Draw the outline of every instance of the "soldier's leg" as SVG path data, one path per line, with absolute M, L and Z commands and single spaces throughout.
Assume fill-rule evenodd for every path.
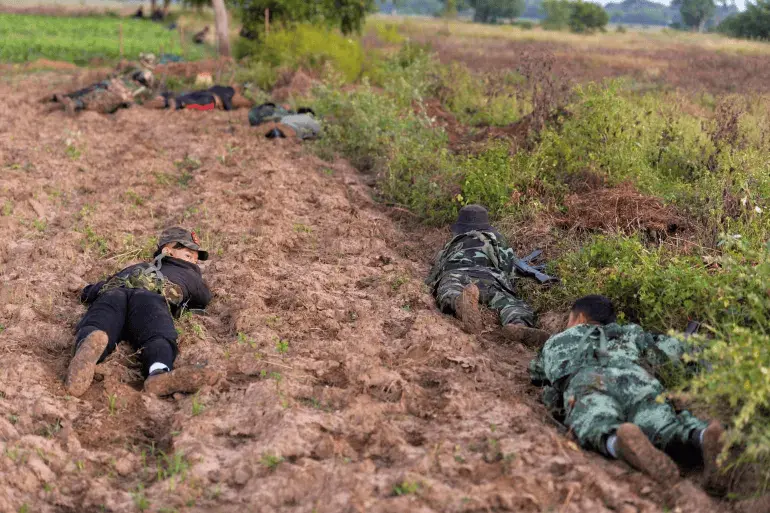
M 530 306 L 522 300 L 517 298 L 498 284 L 490 284 L 486 291 L 482 291 L 482 302 L 499 313 L 500 321 L 503 326 L 510 324 L 523 324 L 529 327 L 534 326 L 534 312 Z
M 566 417 L 564 422 L 574 434 L 582 447 L 591 449 L 609 456 L 606 445 L 608 437 L 614 434 L 620 425 L 626 421 L 622 405 L 615 399 L 606 386 L 606 380 L 600 370 L 584 369 L 571 378 L 563 396 Z
M 105 359 L 108 355 L 114 351 L 120 340 L 126 317 L 128 291 L 124 289 L 113 289 L 99 296 L 86 313 L 77 326 L 75 345 L 75 354 L 69 365 L 65 387 L 69 394 L 77 397 L 85 393 L 92 381 L 96 365 Z
M 656 399 L 664 392 L 664 388 L 660 382 L 640 367 L 634 367 L 626 371 L 616 379 L 616 385 L 619 392 L 623 395 L 628 408 L 629 421 L 639 426 L 652 443 L 657 447 L 668 452 L 676 448 L 690 447 L 700 450 L 695 435 L 707 427 L 707 423 L 697 418 L 687 411 L 677 413 L 669 402 L 660 402 Z
M 454 314 L 456 310 L 456 305 L 457 301 L 460 297 L 465 286 L 470 284 L 472 280 L 467 274 L 459 272 L 445 272 L 441 277 L 436 287 L 436 301 L 439 308 L 443 313 L 450 314 Z
M 481 314 L 479 308 L 479 286 L 483 286 L 483 282 L 471 277 L 465 272 L 448 272 L 442 275 L 436 288 L 436 301 L 442 312 L 455 314 L 461 321 L 466 332 L 473 333 L 479 332 L 482 327 Z
M 637 426 L 629 422 L 625 410 L 623 391 L 618 390 L 618 378 L 624 375 L 624 369 L 606 368 L 590 368 L 579 371 L 571 380 L 564 395 L 567 416 L 565 423 L 570 426 L 582 445 L 598 451 L 610 457 L 621 459 L 633 467 L 662 482 L 675 482 L 679 476 L 678 468 L 668 456 L 654 447 L 643 431 Z
M 172 370 L 174 361 L 178 352 L 176 341 L 177 334 L 171 314 L 164 298 L 159 294 L 141 289 L 134 289 L 128 304 L 128 312 L 126 324 L 127 339 L 131 343 L 135 350 L 141 350 L 142 373 L 145 377 L 155 370 Z

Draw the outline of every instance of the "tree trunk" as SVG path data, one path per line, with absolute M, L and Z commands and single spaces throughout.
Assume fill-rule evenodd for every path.
M 155 11 L 157 7 L 157 0 L 150 0 L 150 15 L 152 15 Z
M 225 5 L 224 0 L 212 0 L 212 4 L 215 12 L 215 23 L 219 52 L 220 56 L 230 57 L 229 27 L 227 12 Z

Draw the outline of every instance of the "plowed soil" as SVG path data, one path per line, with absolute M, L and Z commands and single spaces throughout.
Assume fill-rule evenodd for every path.
M 480 337 L 464 334 L 455 320 L 438 313 L 422 281 L 429 267 L 425 257 L 438 248 L 447 233 L 404 230 L 386 209 L 372 202 L 369 190 L 345 162 L 325 163 L 295 142 L 266 140 L 247 125 L 246 112 L 170 113 L 133 108 L 112 116 L 43 114 L 38 102 L 57 75 L 42 74 L 0 83 L 0 389 L 0 512 L 387 512 L 725 512 L 689 481 L 664 488 L 622 464 L 580 450 L 545 412 L 526 374 L 530 351 L 503 343 L 492 322 Z M 205 315 L 196 314 L 179 322 L 181 354 L 176 366 L 204 364 L 219 371 L 222 379 L 194 395 L 163 399 L 143 394 L 135 358 L 124 348 L 99 367 L 97 380 L 82 399 L 66 396 L 63 385 L 75 325 L 85 308 L 78 303 L 78 288 L 133 262 L 162 228 L 173 223 L 197 228 L 212 255 L 203 272 L 216 296 Z

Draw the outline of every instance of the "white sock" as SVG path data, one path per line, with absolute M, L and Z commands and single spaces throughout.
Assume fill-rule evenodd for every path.
M 162 363 L 158 362 L 151 364 L 149 371 L 150 375 L 153 372 L 157 370 L 163 370 L 168 371 L 170 370 L 168 366 Z
M 699 442 L 701 447 L 703 447 L 704 439 L 704 437 L 706 429 L 702 429 L 699 434 Z
M 609 436 L 606 442 L 606 448 L 608 452 L 612 457 L 617 459 L 616 448 L 617 439 L 617 435 L 612 434 L 614 435 Z

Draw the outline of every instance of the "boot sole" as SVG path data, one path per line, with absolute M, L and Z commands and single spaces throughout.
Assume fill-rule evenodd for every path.
M 712 489 L 717 492 L 722 492 L 726 487 L 722 478 L 717 462 L 718 457 L 722 451 L 723 446 L 721 439 L 725 431 L 718 422 L 714 421 L 708 425 L 704 434 L 703 441 L 704 473 L 706 487 Z
M 638 426 L 631 424 L 624 424 L 619 427 L 617 432 L 618 456 L 632 467 L 646 474 L 656 481 L 661 484 L 670 485 L 676 484 L 680 479 L 679 469 L 670 457 L 663 452 L 655 448 Z
M 185 367 L 169 372 L 148 377 L 145 381 L 144 386 L 144 392 L 160 396 L 164 396 L 171 395 L 175 393 L 193 393 L 197 391 L 205 385 L 213 385 L 218 381 L 219 377 L 218 373 L 212 369 L 193 367 Z
M 478 287 L 474 284 L 465 286 L 459 299 L 458 300 L 456 309 L 458 318 L 462 321 L 463 328 L 466 332 L 471 334 L 480 332 L 482 327 L 481 314 L 479 307 L 479 297 L 480 293 Z
M 503 327 L 503 335 L 510 341 L 520 343 L 531 349 L 539 349 L 550 337 L 549 333 L 535 328 L 531 328 L 523 325 L 508 325 Z
M 77 397 L 82 396 L 88 389 L 92 383 L 95 370 L 98 360 L 103 353 L 108 343 L 108 337 L 106 333 L 102 331 L 95 331 L 87 336 L 81 343 L 76 352 L 69 365 L 67 378 L 65 384 L 65 388 L 68 394 Z

